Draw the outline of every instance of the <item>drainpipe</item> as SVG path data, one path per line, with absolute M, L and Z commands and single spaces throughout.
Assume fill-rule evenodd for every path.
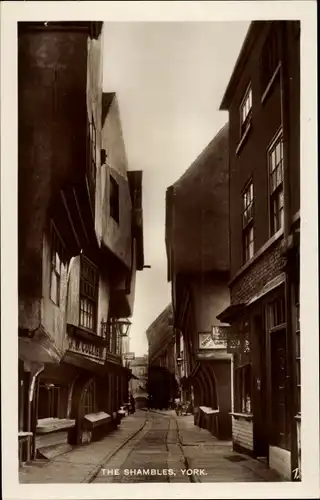
M 67 278 L 66 276 L 67 284 L 66 294 L 65 311 L 65 334 L 67 334 L 67 323 L 68 315 L 69 293 L 69 287 L 71 271 L 76 258 L 74 255 L 70 260 L 67 271 Z M 72 382 L 69 391 L 68 397 L 67 414 L 67 418 L 70 418 L 72 403 L 72 398 L 73 390 L 75 382 L 78 377 L 77 375 L 76 377 Z M 79 253 L 82 254 L 82 248 Z
M 44 369 L 44 365 L 41 365 L 41 366 L 37 368 L 35 372 L 31 371 L 31 375 L 32 377 L 31 382 L 29 387 L 28 400 L 28 407 L 27 428 L 27 432 L 32 432 L 31 428 L 32 426 L 32 403 L 34 399 L 34 393 L 36 381 L 38 376 Z M 27 461 L 30 461 L 31 456 L 30 441 L 27 450 Z M 33 434 L 33 442 L 35 442 L 35 437 Z
M 66 280 L 67 280 L 66 300 L 65 305 L 65 332 L 67 332 L 67 324 L 68 312 L 69 296 L 69 292 L 70 276 L 72 268 L 76 258 L 76 256 L 72 256 L 74 257 L 71 257 L 68 267 Z M 82 248 L 80 251 L 80 255 L 83 253 Z
M 289 50 L 288 43 L 288 21 L 280 21 L 281 43 L 281 69 L 280 73 L 281 83 L 281 116 L 283 135 L 283 153 L 284 177 L 283 181 L 284 191 L 284 233 L 283 244 L 286 255 L 290 244 L 291 221 L 290 172 L 290 150 L 289 146 L 290 136 L 290 114 L 289 91 L 289 77 L 287 63 L 287 59 Z M 295 356 L 296 351 L 293 327 L 292 314 L 292 287 L 291 264 L 286 264 L 285 295 L 286 323 L 286 361 L 287 365 L 286 388 L 286 394 L 289 410 L 289 424 L 291 439 L 291 479 L 294 479 L 294 471 L 298 466 L 297 443 L 297 432 L 295 419 L 296 397 Z

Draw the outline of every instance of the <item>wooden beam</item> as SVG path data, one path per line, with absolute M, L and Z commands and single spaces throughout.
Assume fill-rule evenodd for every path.
M 86 238 L 87 242 L 89 242 L 88 234 L 87 233 L 84 222 L 82 216 L 80 208 L 78 201 L 77 195 L 75 190 L 73 187 L 73 193 L 75 200 L 75 201 L 79 215 L 80 220 L 82 228 Z

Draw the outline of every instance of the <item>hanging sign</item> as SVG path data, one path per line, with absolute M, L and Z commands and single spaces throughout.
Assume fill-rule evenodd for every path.
M 230 328 L 228 332 L 227 345 L 227 351 L 238 355 L 241 361 L 245 361 L 245 360 L 250 358 L 251 350 L 250 336 L 249 323 L 248 321 L 243 321 L 239 323 L 241 324 L 234 325 Z

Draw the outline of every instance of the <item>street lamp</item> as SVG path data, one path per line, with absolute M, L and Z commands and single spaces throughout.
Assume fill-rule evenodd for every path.
M 125 319 L 111 318 L 108 323 L 109 323 L 110 333 L 112 336 L 112 345 L 118 355 L 122 356 L 122 343 L 120 339 L 127 337 L 130 329 L 131 323 L 129 319 Z
M 132 323 L 131 323 L 129 319 L 117 319 L 113 321 L 116 327 L 117 331 L 121 337 L 127 337 Z

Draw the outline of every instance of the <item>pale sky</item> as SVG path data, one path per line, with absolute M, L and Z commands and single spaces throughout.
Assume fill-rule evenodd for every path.
M 171 300 L 170 285 L 167 281 L 167 263 L 165 245 L 165 190 L 180 177 L 211 140 L 228 119 L 227 113 L 218 110 L 220 103 L 249 26 L 248 22 L 117 22 L 106 23 L 104 30 L 104 91 L 116 91 L 118 98 L 125 146 L 130 170 L 143 170 L 144 263 L 152 267 L 137 273 L 136 294 L 130 334 L 130 351 L 134 351 L 138 356 L 148 352 L 146 330 Z

